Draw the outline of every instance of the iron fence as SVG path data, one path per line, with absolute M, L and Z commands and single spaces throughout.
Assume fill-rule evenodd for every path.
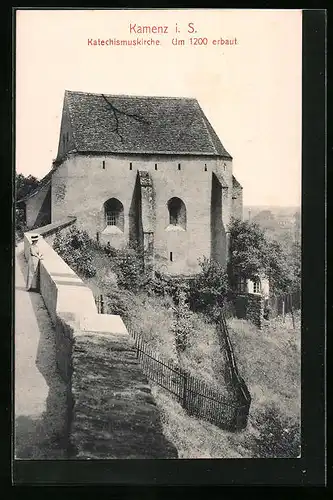
M 301 309 L 301 292 L 302 291 L 299 290 L 286 294 L 278 296 L 273 296 L 269 297 L 267 301 L 268 311 L 269 317 L 273 317 L 282 316 L 289 313 L 293 314 L 294 311 Z
M 242 396 L 244 381 L 233 378 L 233 384 L 237 386 L 237 390 L 231 391 L 229 395 L 218 391 L 202 380 L 192 375 L 173 361 L 162 359 L 157 353 L 153 351 L 137 332 L 127 325 L 127 329 L 135 344 L 137 358 L 147 378 L 166 390 L 179 402 L 189 415 L 203 419 L 223 429 L 234 431 L 246 428 L 250 403 L 248 398 Z M 98 296 L 96 300 L 97 308 L 100 313 L 106 312 L 103 296 Z

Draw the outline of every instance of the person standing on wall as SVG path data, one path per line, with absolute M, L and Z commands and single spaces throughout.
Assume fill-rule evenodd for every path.
M 28 291 L 37 290 L 38 288 L 39 261 L 43 258 L 42 254 L 39 248 L 38 243 L 39 236 L 40 235 L 36 234 L 31 236 L 31 244 L 29 252 L 28 269 L 27 280 L 27 284 L 26 286 Z

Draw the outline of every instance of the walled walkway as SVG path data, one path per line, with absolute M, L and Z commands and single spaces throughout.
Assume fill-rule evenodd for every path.
M 23 251 L 23 241 L 16 246 L 15 267 L 15 361 L 14 377 L 15 403 L 15 458 L 22 459 L 44 459 L 65 458 L 61 436 L 63 431 L 65 415 L 66 392 L 64 384 L 56 371 L 55 356 L 55 341 L 53 328 L 42 298 L 39 293 L 27 291 L 25 285 L 27 266 Z

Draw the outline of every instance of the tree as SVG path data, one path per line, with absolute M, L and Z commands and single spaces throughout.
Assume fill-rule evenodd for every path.
M 214 320 L 218 318 L 229 291 L 228 278 L 226 270 L 217 262 L 207 258 L 203 258 L 200 262 L 201 271 L 190 283 L 189 300 L 192 310 L 202 312 Z
M 23 198 L 29 194 L 37 188 L 40 182 L 35 176 L 29 175 L 26 177 L 22 174 L 16 174 L 15 191 L 15 198 L 16 202 Z M 26 228 L 25 212 L 24 207 L 20 206 L 15 206 L 15 219 L 16 239 L 17 241 L 21 239 Z
M 285 293 L 291 290 L 295 285 L 295 278 L 294 263 L 290 257 L 282 247 L 278 241 L 267 238 L 265 232 L 256 223 L 247 221 L 233 220 L 229 227 L 230 239 L 230 256 L 228 270 L 231 287 L 235 289 L 239 279 L 250 280 L 254 280 L 259 276 L 263 276 L 269 279 L 272 292 L 276 294 Z
M 256 223 L 264 229 L 269 229 L 274 230 L 278 227 L 278 223 L 273 213 L 269 210 L 263 210 L 253 217 L 252 221 Z
M 270 286 L 273 292 L 278 295 L 290 291 L 293 287 L 294 275 L 294 271 L 292 263 L 288 255 L 277 241 L 268 242 L 267 250 L 269 253 L 269 266 L 266 272 L 270 280 Z
M 16 195 L 15 197 L 16 201 L 17 201 L 23 198 L 28 195 L 38 187 L 40 182 L 37 178 L 30 174 L 26 177 L 22 174 L 17 174 L 16 172 Z
M 265 274 L 269 266 L 269 258 L 267 250 L 267 241 L 264 232 L 257 223 L 247 221 L 233 220 L 229 227 L 230 243 L 229 275 L 231 283 L 234 288 L 239 278 L 254 280 L 260 274 Z

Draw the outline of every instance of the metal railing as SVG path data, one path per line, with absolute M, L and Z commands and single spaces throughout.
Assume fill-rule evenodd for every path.
M 179 402 L 189 415 L 205 420 L 221 428 L 232 431 L 242 430 L 246 427 L 251 398 L 244 382 L 239 376 L 233 360 L 232 371 L 233 375 L 232 382 L 234 390 L 226 393 L 220 392 L 202 380 L 192 375 L 173 361 L 163 359 L 154 351 L 150 347 L 135 330 L 127 325 L 127 329 L 135 344 L 137 358 L 145 375 L 152 381 L 166 390 Z M 99 313 L 106 313 L 106 302 L 102 295 L 95 298 Z

